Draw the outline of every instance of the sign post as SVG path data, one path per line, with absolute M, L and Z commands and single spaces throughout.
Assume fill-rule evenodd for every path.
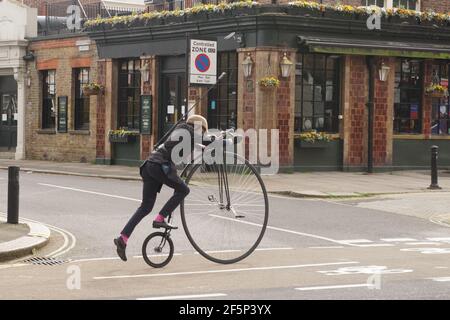
M 58 116 L 58 132 L 65 133 L 67 132 L 67 105 L 68 97 L 66 96 L 61 96 L 59 97 L 58 98 L 58 110 L 57 108 Z
M 204 85 L 215 85 L 217 78 L 217 41 L 210 40 L 206 40 L 190 39 L 190 47 L 189 80 L 189 84 Z

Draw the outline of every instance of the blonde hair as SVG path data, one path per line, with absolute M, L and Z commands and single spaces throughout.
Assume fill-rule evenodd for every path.
M 186 123 L 190 124 L 194 124 L 196 122 L 201 122 L 202 128 L 206 131 L 208 131 L 208 124 L 207 120 L 203 116 L 194 114 L 195 115 L 191 115 L 187 118 Z

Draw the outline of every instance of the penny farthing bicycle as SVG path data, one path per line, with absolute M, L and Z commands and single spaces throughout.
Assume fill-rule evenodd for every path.
M 267 193 L 263 181 L 255 167 L 242 157 L 235 153 L 223 151 L 224 160 L 218 163 L 207 161 L 195 161 L 185 167 L 181 175 L 190 189 L 190 193 L 180 205 L 180 214 L 183 227 L 188 239 L 197 252 L 207 259 L 216 263 L 227 264 L 235 263 L 249 256 L 259 245 L 264 235 L 268 221 L 269 209 Z M 143 256 L 146 263 L 153 267 L 162 267 L 168 264 L 173 257 L 174 245 L 170 236 L 171 230 L 167 229 L 163 232 L 156 232 L 149 235 L 145 240 L 142 247 Z M 231 130 L 220 132 L 220 139 L 231 139 L 236 143 L 242 139 Z M 173 220 L 171 215 L 169 221 Z

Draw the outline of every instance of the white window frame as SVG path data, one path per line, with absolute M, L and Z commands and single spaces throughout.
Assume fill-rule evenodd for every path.
M 385 3 L 386 4 L 386 8 L 393 8 L 393 0 L 386 0 Z M 416 11 L 420 11 L 421 7 L 421 0 L 417 0 Z

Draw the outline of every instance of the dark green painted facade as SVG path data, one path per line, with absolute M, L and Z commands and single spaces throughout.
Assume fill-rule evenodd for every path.
M 393 144 L 393 169 L 398 170 L 421 169 L 429 169 L 431 161 L 431 146 L 435 145 L 439 147 L 438 164 L 438 169 L 450 169 L 450 140 L 426 140 L 394 139 Z
M 295 139 L 294 144 L 294 170 L 303 172 L 310 171 L 331 171 L 342 170 L 343 161 L 343 156 L 342 149 L 343 151 L 342 140 L 333 140 L 327 143 L 323 144 L 323 146 L 319 147 L 312 145 L 305 145 L 300 139 Z

